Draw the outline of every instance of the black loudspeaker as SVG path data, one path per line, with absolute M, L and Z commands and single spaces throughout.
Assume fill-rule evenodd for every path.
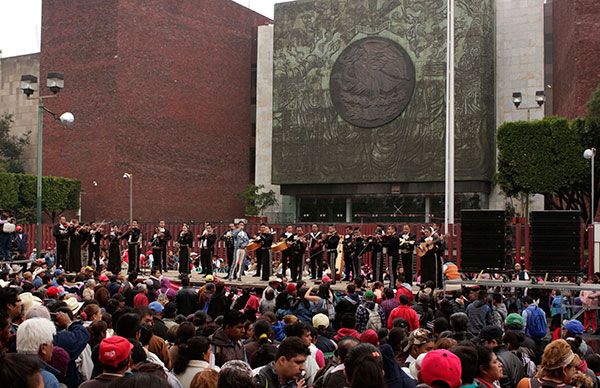
M 506 216 L 505 211 L 499 210 L 461 210 L 461 270 L 472 272 L 478 272 L 482 270 L 499 269 L 505 270 L 506 250 Z
M 579 211 L 535 211 L 530 213 L 531 270 L 538 273 L 569 274 L 577 274 L 581 272 L 580 257 L 580 228 L 581 220 Z

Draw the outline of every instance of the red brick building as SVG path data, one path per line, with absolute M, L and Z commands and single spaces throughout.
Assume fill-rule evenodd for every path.
M 553 0 L 552 6 L 553 52 L 554 59 L 553 70 L 553 114 L 572 118 L 586 115 L 586 104 L 594 90 L 599 86 L 600 79 L 600 2 L 596 0 Z
M 48 101 L 46 105 L 55 112 L 72 111 L 77 119 L 73 130 L 63 129 L 47 115 L 44 122 L 44 174 L 72 177 L 82 180 L 82 219 L 128 220 L 129 182 L 122 177 L 125 172 L 133 174 L 134 216 L 148 222 L 163 218 L 170 221 L 197 220 L 228 220 L 241 215 L 244 208 L 236 196 L 251 180 L 254 142 L 252 125 L 255 96 L 256 26 L 267 24 L 270 20 L 229 0 L 45 0 L 43 4 L 41 58 L 42 81 L 49 70 L 65 73 L 65 88 L 56 99 Z

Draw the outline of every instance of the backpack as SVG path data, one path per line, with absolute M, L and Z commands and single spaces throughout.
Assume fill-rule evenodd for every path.
M 526 327 L 526 334 L 534 339 L 540 339 L 546 336 L 547 332 L 547 323 L 543 312 L 537 305 L 532 309 L 527 308 L 528 312 Z
M 365 309 L 369 312 L 369 317 L 367 322 L 366 329 L 372 329 L 376 331 L 377 331 L 382 328 L 383 324 L 382 323 L 381 317 L 379 314 L 379 307 L 376 303 L 373 309 L 368 309 L 365 305 Z

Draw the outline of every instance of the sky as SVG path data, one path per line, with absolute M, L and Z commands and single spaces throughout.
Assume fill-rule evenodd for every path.
M 32 53 L 40 51 L 41 6 L 42 0 L 0 0 L 0 48 L 1 52 L 0 57 L 8 57 Z M 290 1 L 291 0 L 232 0 L 268 17 L 273 19 L 273 7 L 275 3 Z M 228 0 L 216 0 L 219 1 L 230 1 Z

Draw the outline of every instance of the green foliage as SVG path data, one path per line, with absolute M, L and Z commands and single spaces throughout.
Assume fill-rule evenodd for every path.
M 0 173 L 0 187 L 2 187 L 2 191 L 0 191 L 0 208 L 11 210 L 15 212 L 17 218 L 26 221 L 32 221 L 35 213 L 37 186 L 37 180 L 36 176 L 25 174 Z M 79 208 L 79 199 L 81 188 L 80 182 L 76 180 L 65 178 L 48 176 L 43 178 L 42 183 L 42 209 L 54 220 L 58 215 L 67 210 L 74 210 Z
M 257 186 L 253 184 L 249 184 L 243 191 L 238 194 L 238 198 L 245 204 L 245 215 L 250 216 L 256 216 L 261 215 L 263 211 L 267 208 L 278 204 L 275 192 L 271 190 L 263 193 L 264 185 Z
M 600 120 L 600 84 L 598 87 L 592 94 L 589 101 L 587 103 L 588 114 L 587 117 L 591 119 Z
M 584 149 L 581 144 L 580 132 L 574 131 L 567 118 L 547 117 L 542 120 L 532 121 L 507 122 L 500 126 L 497 131 L 498 165 L 497 183 L 508 196 L 537 193 L 548 195 L 552 195 L 581 186 L 586 174 L 587 165 L 582 155 Z
M 0 172 L 4 172 L 19 173 L 24 171 L 21 158 L 25 148 L 29 143 L 30 131 L 20 136 L 10 135 L 10 128 L 13 122 L 12 114 L 5 113 L 0 116 Z

